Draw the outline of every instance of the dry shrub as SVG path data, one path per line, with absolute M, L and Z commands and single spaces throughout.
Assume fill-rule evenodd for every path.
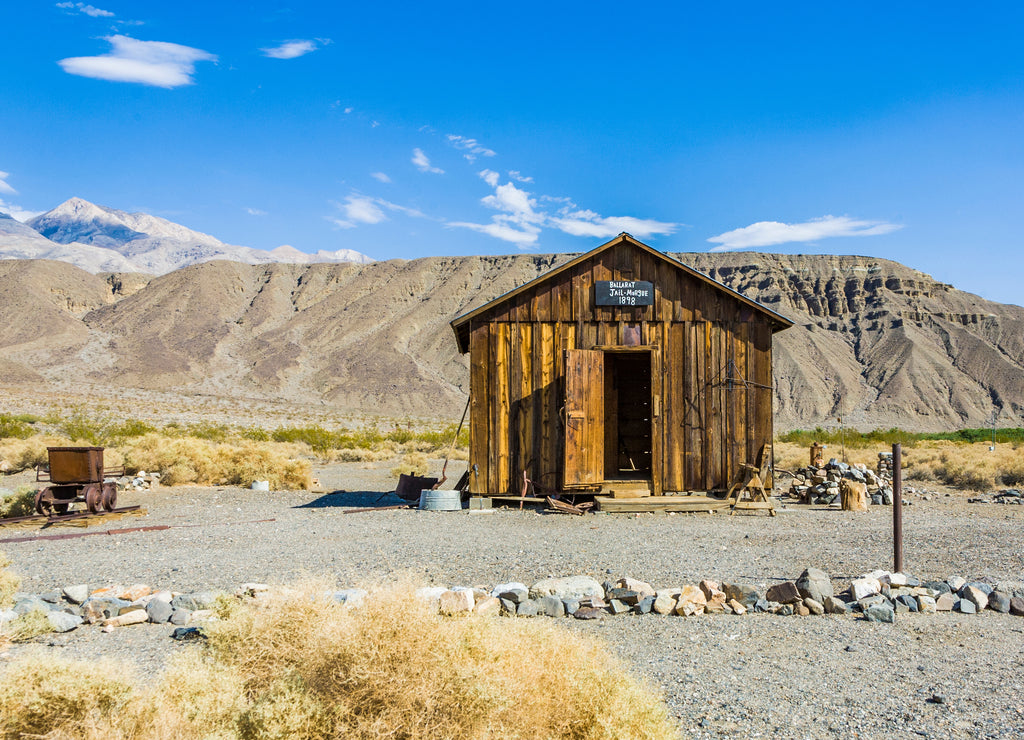
M 269 730 L 268 722 L 282 723 L 272 732 L 250 736 L 275 737 L 333 736 L 419 738 L 665 738 L 674 736 L 665 708 L 646 688 L 629 678 L 601 645 L 545 623 L 478 618 L 446 619 L 404 590 L 376 592 L 363 608 L 351 612 L 317 598 L 315 586 L 302 597 L 279 599 L 245 609 L 212 627 L 208 648 L 219 662 L 232 665 L 246 678 L 246 692 L 251 704 L 241 722 Z
M 28 486 L 20 486 L 12 493 L 0 498 L 0 519 L 33 515 L 35 512 L 35 498 L 38 490 Z
M 12 605 L 14 595 L 20 586 L 21 578 L 7 570 L 11 562 L 3 552 L 0 552 L 0 608 L 6 608 Z
M 14 642 L 27 642 L 37 637 L 54 631 L 47 616 L 47 612 L 41 609 L 35 609 L 19 616 L 6 625 L 5 631 L 10 639 Z
M 51 656 L 29 655 L 8 666 L 0 679 L 0 737 L 9 738 L 36 737 L 59 738 L 98 738 L 104 735 L 103 728 L 109 727 L 111 717 L 125 705 L 132 695 L 132 686 L 124 676 L 123 664 L 72 662 Z
M 312 468 L 309 460 L 296 458 L 304 447 L 296 444 L 246 441 L 221 443 L 190 437 L 168 437 L 154 432 L 127 442 L 123 449 L 125 464 L 129 470 L 160 471 L 162 484 L 169 485 L 200 484 L 249 486 L 254 480 L 268 480 L 273 488 L 299 489 L 308 490 L 312 485 Z
M 211 624 L 208 644 L 177 659 L 153 688 L 131 694 L 126 684 L 111 679 L 109 671 L 82 664 L 76 668 L 48 659 L 17 663 L 0 678 L 0 713 L 4 737 L 49 733 L 48 737 L 245 738 L 390 738 L 406 740 L 492 738 L 600 740 L 677 737 L 664 705 L 650 690 L 627 675 L 605 646 L 550 623 L 472 617 L 447 619 L 403 589 L 375 593 L 363 608 L 351 611 L 322 596 L 324 587 L 313 585 L 303 591 L 231 609 L 222 621 Z
M 425 454 L 418 452 L 412 452 L 403 456 L 399 464 L 392 468 L 391 473 L 394 477 L 398 477 L 402 474 L 406 474 L 416 476 L 425 476 L 429 471 L 429 461 Z
M 38 465 L 46 465 L 48 461 L 47 446 L 66 446 L 70 444 L 69 440 L 57 437 L 38 435 L 25 439 L 8 439 L 0 440 L 0 461 L 6 462 L 10 467 L 8 471 L 14 473 L 33 468 Z
M 395 453 L 393 448 L 389 446 L 385 449 L 376 450 L 359 448 L 345 448 L 329 451 L 320 457 L 327 462 L 373 462 L 392 458 Z

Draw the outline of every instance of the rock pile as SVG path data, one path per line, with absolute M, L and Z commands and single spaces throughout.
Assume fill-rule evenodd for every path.
M 1008 505 L 1024 505 L 1024 493 L 1017 489 L 1003 489 L 990 499 L 985 497 L 972 497 L 968 499 L 968 503 L 992 503 Z
M 975 614 L 986 609 L 1024 617 L 1024 581 L 992 583 L 955 576 L 942 580 L 923 581 L 910 575 L 879 570 L 859 576 L 838 594 L 829 575 L 818 569 L 808 568 L 794 581 L 778 582 L 762 592 L 750 585 L 723 583 L 707 579 L 698 583 L 658 589 L 648 583 L 627 577 L 601 582 L 588 575 L 548 578 L 529 586 L 521 582 L 504 582 L 491 588 L 434 586 L 417 589 L 414 597 L 433 603 L 441 614 L 453 616 L 473 613 L 484 616 L 573 618 L 591 620 L 627 614 L 694 617 L 706 614 L 845 615 L 859 613 L 866 621 L 893 622 L 899 614 L 949 612 Z M 83 624 L 99 624 L 106 631 L 139 623 L 173 624 L 177 639 L 196 637 L 196 626 L 212 618 L 217 599 L 229 596 L 212 592 L 178 593 L 137 584 L 128 588 L 71 586 L 37 595 L 18 594 L 13 610 L 0 611 L 0 626 L 36 610 L 45 613 L 53 632 L 68 632 Z M 324 593 L 325 597 L 349 608 L 360 608 L 371 595 L 364 589 L 346 589 Z M 233 593 L 235 599 L 260 599 L 270 595 L 269 585 L 246 582 Z
M 872 504 L 891 505 L 893 493 L 891 482 L 891 459 L 888 476 L 877 474 L 860 463 L 851 465 L 832 458 L 823 467 L 809 466 L 796 471 L 789 493 L 801 503 L 821 505 L 839 504 L 841 481 L 848 480 L 867 485 Z M 887 454 L 891 457 L 891 453 L 879 453 L 881 470 L 881 456 Z

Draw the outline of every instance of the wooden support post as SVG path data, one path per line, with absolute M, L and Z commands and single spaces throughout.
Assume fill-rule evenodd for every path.
M 894 443 L 892 447 L 893 461 L 893 532 L 894 554 L 894 572 L 902 573 L 904 568 L 903 547 L 902 500 L 902 478 L 901 443 Z

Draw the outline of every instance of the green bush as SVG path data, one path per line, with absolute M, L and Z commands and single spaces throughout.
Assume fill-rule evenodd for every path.
M 0 414 L 0 438 L 9 438 L 26 439 L 34 434 L 35 432 L 31 425 L 35 421 L 27 421 L 25 416 L 17 416 L 5 414 Z

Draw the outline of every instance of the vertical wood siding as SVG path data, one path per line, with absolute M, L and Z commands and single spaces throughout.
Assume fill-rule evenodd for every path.
M 523 471 L 546 490 L 559 489 L 563 481 L 565 426 L 564 415 L 565 350 L 627 345 L 627 331 L 637 328 L 652 357 L 652 396 L 657 406 L 653 429 L 654 492 L 724 489 L 736 480 L 742 463 L 756 463 L 758 451 L 772 439 L 771 351 L 772 331 L 768 318 L 728 294 L 627 243 L 604 251 L 568 270 L 473 318 L 470 325 L 470 491 L 480 494 L 518 493 Z M 647 307 L 600 307 L 593 305 L 595 280 L 649 280 L 656 286 L 654 304 Z

